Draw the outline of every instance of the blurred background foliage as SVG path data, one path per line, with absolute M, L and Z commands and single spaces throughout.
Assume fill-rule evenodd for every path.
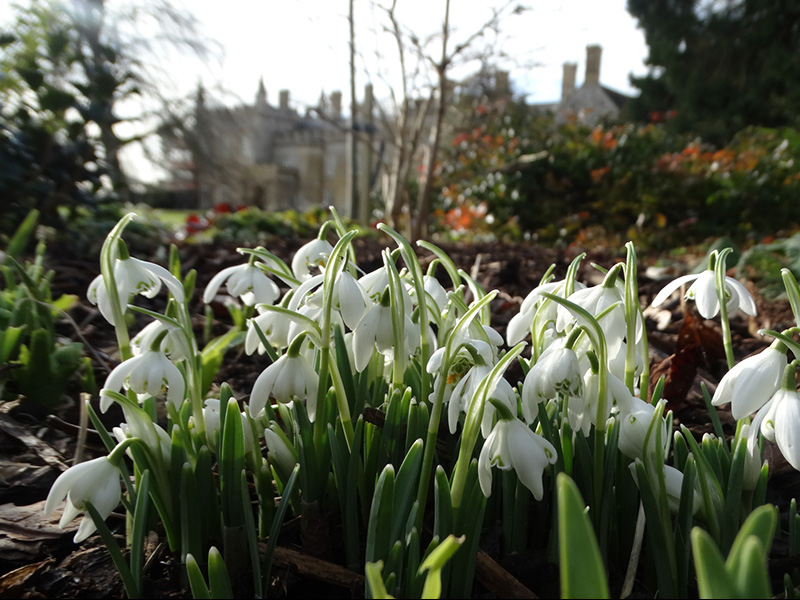
M 797 205 L 800 145 L 795 107 L 800 96 L 799 7 L 794 1 L 738 0 L 710 4 L 696 0 L 629 0 L 628 7 L 648 36 L 650 76 L 633 80 L 642 93 L 628 104 L 623 121 L 588 127 L 576 121 L 563 123 L 517 98 L 472 98 L 459 111 L 460 122 L 451 125 L 437 160 L 438 179 L 433 187 L 429 236 L 462 241 L 477 239 L 532 240 L 548 244 L 617 244 L 631 238 L 643 249 L 663 250 L 727 235 L 740 245 L 768 244 L 775 238 L 792 236 L 800 222 Z M 118 136 L 120 104 L 153 88 L 141 47 L 120 40 L 103 0 L 36 2 L 19 8 L 10 29 L 0 34 L 0 195 L 4 212 L 0 221 L 0 242 L 6 242 L 31 209 L 39 210 L 41 223 L 74 241 L 76 251 L 92 252 L 92 231 L 101 236 L 131 200 L 147 200 L 149 195 L 133 194 L 117 159 L 120 148 L 135 140 Z M 214 227 L 218 238 L 241 240 L 248 232 L 305 235 L 314 229 L 320 216 L 231 210 L 225 215 L 187 214 L 179 218 L 187 235 Z M 162 21 L 179 17 L 162 11 Z M 165 110 L 164 118 L 174 119 L 177 113 Z

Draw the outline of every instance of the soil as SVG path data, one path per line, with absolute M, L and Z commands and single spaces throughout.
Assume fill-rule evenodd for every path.
M 0 405 L 0 598 L 124 598 L 124 591 L 107 551 L 96 535 L 78 546 L 72 543 L 76 523 L 64 530 L 58 528 L 58 515 L 44 516 L 42 508 L 52 482 L 74 459 L 79 418 L 77 391 L 53 414 L 43 414 L 21 400 Z M 677 423 L 688 426 L 698 438 L 713 430 L 701 393 L 701 382 L 713 390 L 726 368 L 718 324 L 698 316 L 691 303 L 682 303 L 677 295 L 657 311 L 646 311 L 646 323 L 651 349 L 651 381 L 666 377 L 666 392 Z M 626 257 L 604 247 L 555 249 L 529 244 L 439 244 L 456 263 L 487 290 L 500 290 L 492 306 L 493 326 L 501 333 L 527 293 L 536 286 L 549 266 L 553 264 L 558 279 L 581 250 L 586 252 L 578 279 L 595 284 L 603 274 L 591 266 L 592 262 L 607 268 Z M 116 363 L 113 331 L 85 298 L 86 289 L 99 270 L 97 255 L 75 255 L 69 245 L 48 247 L 46 266 L 54 271 L 52 285 L 54 298 L 64 292 L 78 295 L 78 303 L 58 328 L 63 337 L 83 342 L 92 360 L 98 384 Z M 340 566 L 335 558 L 306 555 L 297 543 L 297 522 L 290 521 L 282 534 L 273 569 L 272 597 L 305 597 L 340 598 L 363 597 L 363 577 Z M 502 557 L 480 554 L 475 597 L 544 597 L 557 594 L 557 570 L 541 557 Z M 770 342 L 757 333 L 762 327 L 781 331 L 795 323 L 787 301 L 764 300 L 752 284 L 748 284 L 757 301 L 758 315 L 750 319 L 737 314 L 731 319 L 737 360 L 762 349 Z M 156 598 L 192 597 L 174 559 L 154 537 L 148 549 L 146 596 Z M 179 244 L 183 272 L 196 268 L 198 291 L 222 268 L 243 262 L 233 244 Z M 655 258 L 639 257 L 639 287 L 641 304 L 647 307 L 657 291 L 669 280 L 685 272 L 703 257 L 695 256 L 655 267 Z M 229 382 L 237 398 L 244 399 L 265 365 L 263 358 L 240 354 L 226 361 L 218 380 Z M 774 498 L 769 498 L 783 508 L 800 491 L 800 478 L 774 448 L 768 446 Z M 359 266 L 367 272 L 382 265 L 381 250 L 390 244 L 384 239 L 365 238 L 354 240 Z M 276 236 L 268 250 L 288 261 L 304 240 Z M 214 334 L 224 333 L 229 323 L 226 308 L 214 304 Z M 784 552 L 775 558 L 775 570 L 783 574 L 799 564 Z M 151 246 L 131 247 L 132 255 L 165 264 L 164 256 L 157 258 Z M 85 450 L 87 456 L 105 454 L 98 438 L 90 433 Z M 204 309 L 196 292 L 193 308 L 198 330 L 203 331 Z M 719 415 L 728 434 L 736 425 L 724 407 Z M 124 514 L 113 515 L 108 522 L 124 533 Z M 110 426 L 118 424 L 121 417 L 112 410 L 104 416 Z M 419 251 L 424 267 L 430 259 L 429 252 Z

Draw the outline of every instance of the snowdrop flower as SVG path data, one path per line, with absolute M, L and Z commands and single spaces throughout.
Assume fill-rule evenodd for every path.
M 730 402 L 732 416 L 737 420 L 743 419 L 766 404 L 780 387 L 782 374 L 787 362 L 784 345 L 777 340 L 760 353 L 749 357 L 738 363 L 723 376 L 714 393 L 712 400 L 713 406 L 719 406 Z
M 257 303 L 272 304 L 280 297 L 280 290 L 276 283 L 265 274 L 255 263 L 254 258 L 247 263 L 225 268 L 214 276 L 207 285 L 203 295 L 203 301 L 208 304 L 213 300 L 221 286 L 225 283 L 227 291 L 231 296 L 240 298 L 245 305 L 252 306 Z
M 600 395 L 599 384 L 599 374 L 589 369 L 584 376 L 584 390 L 583 395 L 569 397 L 568 410 L 568 416 L 571 428 L 575 431 L 581 430 L 587 438 L 592 424 L 596 424 L 598 418 L 605 422 L 614 406 L 622 413 L 628 413 L 632 411 L 634 399 L 624 382 L 612 373 L 607 373 L 607 380 L 606 415 L 597 415 L 597 407 Z
M 261 331 L 268 342 L 273 346 L 280 349 L 287 348 L 289 340 L 289 328 L 292 321 L 282 314 L 266 309 L 260 309 L 261 313 L 247 321 L 247 330 L 245 340 L 245 353 L 251 355 L 256 351 L 260 354 L 264 354 L 266 349 L 256 329 Z
M 448 296 L 446 291 L 437 278 L 430 275 L 423 275 L 423 286 L 425 291 L 430 297 L 440 313 L 444 313 L 447 309 L 449 304 Z
M 185 381 L 179 369 L 160 351 L 150 349 L 121 363 L 108 375 L 104 387 L 100 393 L 100 405 L 102 412 L 106 412 L 113 401 L 112 397 L 105 392 L 109 390 L 118 391 L 123 387 L 130 389 L 139 394 L 158 395 L 166 385 L 167 389 L 167 401 L 178 408 L 185 398 Z
M 800 471 L 800 395 L 796 389 L 788 389 L 784 386 L 776 392 L 768 404 L 762 409 L 766 414 L 760 424 L 760 431 L 765 438 L 776 443 L 782 454 L 789 464 L 796 470 Z M 790 375 L 794 377 L 794 366 Z
M 333 305 L 337 307 L 343 321 L 350 329 L 354 329 L 363 316 L 368 307 L 367 295 L 358 281 L 350 272 L 344 270 L 339 275 L 334 282 L 333 297 Z
M 685 294 L 686 299 L 695 300 L 698 311 L 703 318 L 710 319 L 717 315 L 720 308 L 716 285 L 715 273 L 713 269 L 707 269 L 699 274 L 690 274 L 679 277 L 666 285 L 653 299 L 652 306 L 656 307 L 660 305 L 675 291 L 685 284 L 693 282 Z M 755 302 L 745 286 L 735 279 L 725 276 L 725 291 L 728 298 L 726 304 L 729 315 L 739 308 L 748 315 L 756 315 L 756 309 Z
M 554 321 L 559 307 L 556 303 L 547 300 L 542 294 L 547 293 L 562 297 L 566 282 L 562 281 L 550 282 L 537 286 L 524 299 L 517 314 L 512 317 L 507 326 L 507 342 L 509 346 L 513 346 L 530 334 L 534 319 L 539 319 L 543 322 Z M 578 291 L 587 287 L 579 282 L 574 282 L 574 290 Z
M 298 453 L 275 421 L 271 421 L 269 427 L 264 429 L 264 436 L 268 451 L 268 457 L 271 463 L 278 468 L 283 477 L 288 476 L 298 462 Z
M 215 448 L 215 435 L 220 429 L 220 400 L 217 398 L 209 398 L 204 401 L 203 412 L 207 439 L 212 448 Z M 246 415 L 243 411 L 241 414 L 245 450 L 248 451 L 254 448 L 253 433 Z
M 393 309 L 388 300 L 388 293 L 381 302 L 370 307 L 353 330 L 353 347 L 356 371 L 362 372 L 368 365 L 376 349 L 389 360 L 393 360 L 397 352 L 405 351 L 408 356 L 413 353 L 411 335 L 416 329 L 407 312 L 403 312 L 403 326 L 404 348 L 399 350 L 394 347 L 394 340 L 392 320 Z
M 492 494 L 492 466 L 505 470 L 514 469 L 519 479 L 532 493 L 536 500 L 541 500 L 544 494 L 542 476 L 547 466 L 556 462 L 558 453 L 551 443 L 531 430 L 528 426 L 518 419 L 501 419 L 496 425 L 485 441 L 480 453 L 478 463 L 478 473 L 481 490 L 487 498 Z
M 551 345 L 545 351 L 540 358 L 530 369 L 524 380 L 521 394 L 522 402 L 522 411 L 526 421 L 531 424 L 538 415 L 538 404 L 554 398 L 559 392 L 569 396 L 579 396 L 583 389 L 583 376 L 579 366 L 578 357 L 574 351 L 559 345 Z
M 480 365 L 473 365 L 469 369 L 455 384 L 449 396 L 448 403 L 448 421 L 450 433 L 454 434 L 457 429 L 458 419 L 461 412 L 468 410 L 470 404 L 482 379 L 491 371 L 492 365 L 482 364 Z
M 124 314 L 131 296 L 140 294 L 152 299 L 160 291 L 162 282 L 166 285 L 173 297 L 179 302 L 183 302 L 184 298 L 183 288 L 179 281 L 166 269 L 156 264 L 130 257 L 114 260 L 113 277 L 119 300 L 119 313 Z M 87 298 L 92 304 L 97 306 L 104 317 L 110 324 L 114 325 L 114 312 L 111 305 L 111 300 L 102 275 L 96 276 L 90 284 L 87 293 Z
M 296 400 L 309 400 L 307 404 L 309 419 L 314 422 L 319 381 L 318 375 L 307 361 L 300 353 L 300 345 L 304 336 L 295 339 L 284 354 L 276 361 L 265 369 L 257 378 L 251 393 L 249 408 L 250 414 L 254 419 L 265 406 L 271 395 L 277 402 L 288 404 Z
M 312 276 L 310 268 L 315 267 L 322 268 L 326 264 L 329 257 L 333 250 L 333 246 L 328 241 L 324 239 L 315 238 L 302 246 L 297 250 L 292 259 L 291 268 L 294 275 L 301 282 Z
M 187 358 L 193 354 L 182 328 L 163 322 L 156 318 L 131 339 L 131 349 L 134 356 L 138 356 L 150 348 L 162 332 L 166 332 L 160 344 L 160 350 L 175 360 Z
M 620 302 L 616 307 L 599 322 L 607 338 L 614 338 L 624 335 L 625 330 L 624 295 L 624 290 L 621 283 L 617 283 L 608 287 L 604 284 L 578 290 L 569 296 L 567 300 L 582 307 L 594 317 L 615 303 Z M 564 331 L 567 326 L 575 320 L 569 309 L 559 304 L 557 310 L 556 331 Z
M 73 520 L 81 513 L 86 511 L 86 501 L 90 502 L 104 520 L 121 501 L 120 472 L 108 457 L 101 457 L 72 466 L 55 480 L 46 500 L 44 513 L 50 515 L 65 497 L 67 502 L 58 526 L 62 528 Z M 93 520 L 87 513 L 83 518 L 74 539 L 75 544 L 83 541 L 97 530 Z
M 677 514 L 680 508 L 681 493 L 682 489 L 684 476 L 682 472 L 678 469 L 666 464 L 664 466 L 665 483 L 668 505 L 671 512 Z M 695 486 L 693 497 L 693 514 L 697 513 L 702 504 L 702 498 L 701 494 Z M 628 465 L 635 482 L 639 485 L 637 472 L 635 463 L 633 462 Z
M 632 402 L 633 406 L 632 410 L 618 414 L 619 424 L 619 450 L 627 457 L 633 459 L 638 458 L 642 460 L 646 436 L 656 410 L 655 406 L 638 398 L 634 397 Z M 661 441 L 667 448 L 669 443 L 667 421 L 661 416 Z M 657 437 L 651 436 L 651 442 L 655 443 Z M 662 405 L 659 405 L 658 410 L 663 414 Z

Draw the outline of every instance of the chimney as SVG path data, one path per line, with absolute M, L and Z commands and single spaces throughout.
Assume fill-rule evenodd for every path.
M 589 45 L 586 49 L 586 67 L 585 84 L 592 83 L 599 84 L 600 80 L 599 78 L 602 48 L 600 45 Z
M 510 92 L 509 75 L 508 71 L 498 70 L 495 74 L 495 93 L 500 97 L 506 97 L 511 95 Z
M 284 110 L 289 109 L 289 90 L 280 90 L 279 95 L 279 108 Z
M 562 100 L 566 99 L 571 94 L 575 91 L 577 66 L 577 63 L 564 63 L 563 66 L 562 91 L 561 96 Z
M 337 120 L 341 119 L 342 113 L 342 93 L 339 91 L 335 91 L 330 94 L 330 99 L 332 111 L 332 118 Z

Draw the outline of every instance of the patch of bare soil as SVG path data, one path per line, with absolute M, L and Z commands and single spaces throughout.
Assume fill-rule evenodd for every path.
M 125 594 L 107 552 L 96 536 L 78 547 L 71 542 L 76 525 L 65 530 L 57 529 L 59 515 L 43 516 L 43 502 L 55 478 L 72 463 L 79 420 L 77 389 L 62 409 L 49 416 L 21 403 L 0 404 L 0 598 L 122 598 Z M 726 368 L 718 325 L 697 315 L 692 304 L 683 304 L 676 296 L 657 311 L 648 311 L 646 322 L 651 351 L 651 382 L 663 375 L 676 423 L 683 423 L 698 436 L 713 431 L 701 393 L 701 383 L 712 391 Z M 482 243 L 441 245 L 457 266 L 467 272 L 486 290 L 500 290 L 491 308 L 495 327 L 503 334 L 510 318 L 517 312 L 522 300 L 552 264 L 559 279 L 578 252 L 523 244 Z M 66 338 L 82 341 L 91 357 L 99 384 L 117 361 L 112 330 L 85 298 L 86 287 L 99 271 L 98 257 L 75 256 L 67 246 L 49 248 L 47 266 L 54 270 L 53 295 L 75 293 L 80 299 L 69 320 L 60 324 L 58 332 Z M 316 557 L 303 551 L 296 521 L 287 523 L 274 562 L 272 597 L 363 598 L 363 578 L 339 565 L 335 556 Z M 475 597 L 533 597 L 557 594 L 557 570 L 542 557 L 504 557 L 501 565 L 483 552 L 479 560 Z M 790 308 L 786 301 L 766 302 L 752 288 L 759 309 L 757 318 L 734 317 L 732 323 L 737 360 L 761 349 L 769 343 L 756 333 L 761 327 L 780 330 L 794 324 Z M 180 567 L 155 538 L 147 549 L 147 597 L 170 598 L 191 597 Z M 231 244 L 185 245 L 180 248 L 183 271 L 197 270 L 197 290 L 201 292 L 214 274 L 243 260 Z M 228 381 L 237 397 L 245 400 L 256 378 L 266 365 L 263 356 L 228 355 L 218 381 Z M 772 500 L 784 509 L 800 489 L 800 479 L 773 447 L 768 447 L 772 472 Z M 608 268 L 625 257 L 603 248 L 592 248 L 582 263 L 579 280 L 596 283 L 602 274 L 591 266 L 593 262 Z M 647 277 L 647 260 L 640 259 L 639 281 L 640 301 L 646 307 L 665 282 L 686 270 L 680 265 L 660 279 Z M 360 268 L 369 271 L 382 266 L 381 250 L 389 243 L 370 238 L 354 240 Z M 288 262 L 303 240 L 277 237 L 268 249 Z M 213 335 L 224 333 L 229 323 L 226 308 L 213 304 L 215 319 Z M 797 559 L 784 553 L 775 557 L 777 576 L 797 565 Z M 104 454 L 99 438 L 90 432 L 85 451 L 88 456 Z M 199 334 L 205 321 L 199 293 L 195 293 L 193 310 Z M 112 515 L 109 522 L 124 534 L 124 514 Z M 724 409 L 719 413 L 728 434 L 736 425 Z M 146 248 L 133 248 L 132 253 L 141 258 L 156 259 Z M 120 422 L 120 415 L 111 411 L 104 417 L 110 426 Z M 431 258 L 427 251 L 419 251 L 424 267 Z M 509 379 L 522 374 L 510 372 Z

